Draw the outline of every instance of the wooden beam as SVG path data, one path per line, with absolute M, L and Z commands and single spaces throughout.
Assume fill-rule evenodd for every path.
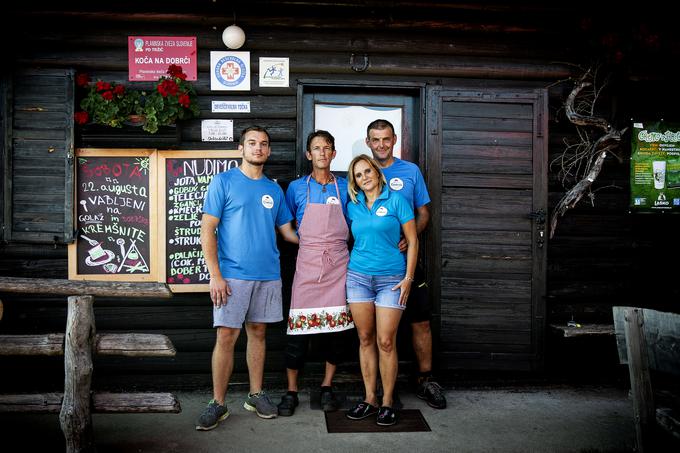
M 638 452 L 643 453 L 652 440 L 655 420 L 655 411 L 653 394 L 648 363 L 647 345 L 643 329 L 644 319 L 642 308 L 626 307 L 624 311 L 625 327 L 625 334 L 627 349 L 628 364 L 633 402 L 634 422 L 636 430 Z
M 141 334 L 127 333 L 125 334 L 103 334 L 97 335 L 95 350 L 98 355 L 115 355 L 120 356 L 143 357 L 176 356 L 176 350 L 167 336 L 159 334 Z
M 93 412 L 100 413 L 177 413 L 181 412 L 180 403 L 172 393 L 95 393 L 92 397 L 92 404 Z M 44 394 L 12 394 L 0 395 L 0 412 L 56 413 L 61 410 L 63 393 L 46 393 Z
M 66 449 L 67 453 L 76 452 L 94 452 L 95 448 L 92 423 L 90 393 L 93 368 L 92 354 L 95 332 L 93 301 L 93 296 L 69 296 L 68 301 L 68 312 L 66 333 L 64 371 L 65 375 L 64 396 L 59 418 L 62 430 L 66 440 Z
M 140 357 L 164 357 L 176 355 L 176 350 L 167 336 L 160 334 L 147 334 L 125 333 L 123 334 L 97 334 L 95 342 L 95 353 L 99 355 L 106 355 Z M 36 355 L 55 356 L 64 354 L 64 334 L 54 333 L 39 335 L 0 335 L 0 356 L 17 355 Z
M 41 394 L 6 394 L 0 395 L 0 412 L 21 412 L 44 413 L 58 413 L 61 409 L 63 397 L 63 393 L 45 393 Z
M 172 298 L 172 293 L 166 284 L 158 283 L 107 282 L 91 281 L 77 281 L 61 279 L 53 279 L 0 277 L 0 292 L 16 293 L 60 295 L 86 295 L 114 297 L 140 298 L 145 297 Z
M 181 412 L 180 403 L 173 394 L 169 393 L 95 393 L 93 396 L 93 404 L 96 412 L 103 413 L 177 413 Z
M 54 334 L 34 335 L 0 335 L 0 356 L 17 355 L 34 355 L 57 356 L 63 354 L 64 334 L 52 333 Z

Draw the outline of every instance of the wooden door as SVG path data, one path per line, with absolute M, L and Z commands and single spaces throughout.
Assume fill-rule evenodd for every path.
M 434 319 L 434 329 L 438 330 L 440 363 L 444 369 L 496 369 L 529 370 L 541 368 L 544 330 L 545 292 L 547 181 L 547 96 L 545 90 L 458 90 L 436 87 L 428 90 L 427 150 L 427 173 L 432 199 L 433 218 L 429 246 L 433 298 L 439 319 Z

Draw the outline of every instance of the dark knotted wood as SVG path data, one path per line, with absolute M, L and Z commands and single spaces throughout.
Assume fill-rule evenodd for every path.
M 179 413 L 181 409 L 180 403 L 172 393 L 94 393 L 92 397 L 91 405 L 94 413 Z M 55 413 L 59 412 L 62 406 L 63 393 L 45 393 L 43 394 L 26 394 L 0 395 L 0 412 L 12 412 Z
M 64 396 L 59 418 L 65 436 L 67 452 L 91 452 L 95 451 L 90 404 L 90 391 L 93 368 L 92 355 L 95 333 L 93 302 L 93 296 L 70 296 L 68 302 L 69 307 L 66 331 L 64 371 L 65 375 Z
M 98 355 L 141 357 L 159 357 L 176 356 L 176 350 L 167 335 L 155 334 L 124 333 L 126 334 L 100 334 L 96 335 L 94 352 Z M 44 355 L 49 356 L 62 355 L 64 351 L 64 334 L 53 333 L 41 335 L 0 335 L 0 356 L 19 355 Z
M 59 279 L 52 279 L 0 277 L 0 292 L 15 293 L 61 295 L 87 294 L 97 296 L 122 297 L 133 297 L 137 298 L 146 297 L 171 298 L 172 293 L 166 284 L 158 283 L 107 282 L 91 281 L 78 281 Z

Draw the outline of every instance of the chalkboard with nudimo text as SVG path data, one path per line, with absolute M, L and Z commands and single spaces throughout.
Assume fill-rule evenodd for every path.
M 159 151 L 158 156 L 159 180 L 159 227 L 161 240 L 159 246 L 160 262 L 159 281 L 167 283 L 173 292 L 190 292 L 209 291 L 209 273 L 201 250 L 200 233 L 203 204 L 208 185 L 215 175 L 240 165 L 242 154 L 238 151 L 214 150 L 195 151 Z
M 76 154 L 75 167 L 76 189 L 75 212 L 76 218 L 74 223 L 77 228 L 75 242 L 69 246 L 69 278 L 88 280 L 151 281 L 157 280 L 156 256 L 157 252 L 156 221 L 157 210 L 156 201 L 156 151 L 140 149 L 79 149 Z

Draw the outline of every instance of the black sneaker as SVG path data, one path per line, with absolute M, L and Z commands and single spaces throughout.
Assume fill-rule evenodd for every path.
M 396 424 L 397 417 L 396 412 L 390 407 L 383 406 L 379 408 L 378 416 L 376 421 L 377 425 L 384 426 L 390 426 Z
M 338 410 L 339 405 L 334 393 L 331 389 L 325 389 L 325 388 L 321 390 L 320 399 L 322 410 L 325 412 L 333 412 Z
M 278 405 L 278 412 L 280 416 L 291 416 L 295 413 L 295 409 L 299 404 L 299 400 L 297 394 L 286 393 L 282 396 L 281 401 Z
M 442 387 L 434 381 L 428 378 L 423 381 L 418 387 L 416 395 L 419 398 L 426 401 L 429 406 L 438 409 L 442 409 L 446 408 L 446 399 L 443 393 Z
M 360 420 L 366 418 L 375 414 L 378 412 L 378 407 L 372 405 L 366 402 L 361 402 L 355 406 L 346 413 L 346 418 L 353 420 Z

